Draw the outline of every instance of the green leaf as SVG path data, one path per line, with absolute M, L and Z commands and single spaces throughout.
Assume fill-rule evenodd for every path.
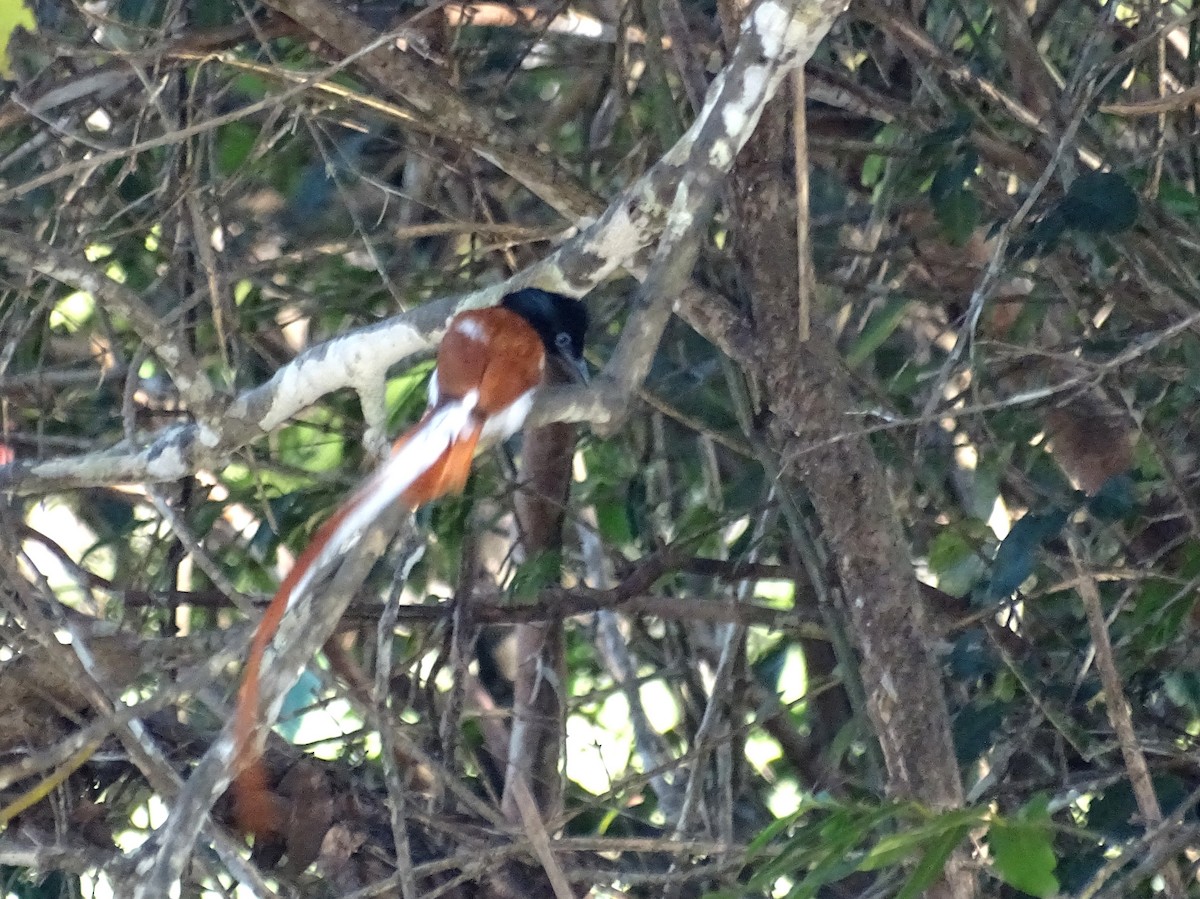
M 777 819 L 766 826 L 749 844 L 747 848 L 747 856 L 753 857 L 767 847 L 774 839 L 796 823 L 801 817 L 809 813 L 808 808 L 802 807 L 792 814 Z
M 1043 791 L 1032 795 L 1018 811 L 1016 816 L 1019 821 L 1038 824 L 1048 822 L 1050 814 L 1049 810 L 1051 795 Z
M 624 546 L 634 541 L 633 527 L 626 504 L 611 488 L 596 491 L 595 500 L 595 507 L 598 531 L 609 545 Z
M 1173 580 L 1162 580 L 1150 578 L 1135 595 L 1129 618 L 1130 630 L 1134 637 L 1134 643 L 1142 653 L 1154 653 L 1175 642 L 1186 629 L 1185 620 L 1190 612 L 1192 604 L 1190 594 L 1180 588 L 1179 584 Z M 1180 570 L 1177 574 L 1185 578 L 1192 576 Z
M 1048 827 L 1034 824 L 1015 824 L 997 820 L 990 826 L 988 839 L 996 871 L 1003 880 L 1013 887 L 1034 896 L 1045 897 L 1057 893 L 1059 885 L 1054 873 L 1057 862 L 1052 846 L 1051 833 Z
M 402 431 L 422 414 L 426 401 L 429 375 L 435 365 L 431 360 L 413 366 L 397 376 L 388 380 L 386 388 L 386 404 L 389 410 L 389 424 L 395 432 Z
M 927 558 L 928 567 L 935 574 L 945 573 L 965 560 L 976 556 L 976 548 L 957 527 L 948 527 L 938 533 L 930 543 Z
M 860 177 L 862 186 L 866 188 L 873 188 L 881 181 L 885 173 L 888 155 L 869 155 L 864 159 Z M 884 126 L 875 135 L 873 142 L 879 146 L 891 149 L 899 145 L 905 139 L 905 130 L 898 125 L 893 123 Z
M 1173 671 L 1163 675 L 1162 682 L 1167 697 L 1176 705 L 1190 710 L 1194 715 L 1200 708 L 1200 672 L 1192 671 Z
M 0 0 L 0 77 L 10 81 L 14 77 L 11 67 L 11 61 L 8 48 L 14 31 L 19 27 L 31 33 L 37 31 L 37 23 L 33 13 L 23 0 Z
M 987 590 L 987 599 L 997 599 L 1011 595 L 1032 573 L 1036 564 L 1038 551 L 1044 542 L 1056 536 L 1065 524 L 1068 516 L 1064 510 L 1054 510 L 1046 513 L 1028 514 L 1015 523 L 1007 536 L 998 548 L 993 563 L 992 577 Z
M 253 148 L 259 132 L 258 128 L 247 122 L 234 122 L 220 128 L 217 133 L 217 164 L 220 172 L 227 175 L 236 172 L 247 160 Z
M 1096 234 L 1118 234 L 1131 228 L 1135 223 L 1138 212 L 1138 199 L 1134 190 L 1122 175 L 1112 172 L 1089 172 L 1075 179 L 1058 208 L 1066 225 L 1085 233 Z
M 859 870 L 870 871 L 898 865 L 914 855 L 932 838 L 923 828 L 906 828 L 893 833 L 884 835 L 868 850 L 858 867 Z
M 268 85 L 265 77 L 252 73 L 240 73 L 233 79 L 232 88 L 234 93 L 241 94 L 250 100 L 262 100 L 268 92 Z
M 313 410 L 310 414 L 313 418 L 322 420 L 310 422 L 299 421 L 281 428 L 277 441 L 279 460 L 285 464 L 311 472 L 326 472 L 340 469 L 344 462 L 345 442 L 338 432 L 338 423 L 336 419 L 318 410 Z
M 509 594 L 520 599 L 533 600 L 542 588 L 559 584 L 561 580 L 562 558 L 558 551 L 544 551 L 521 563 L 515 571 L 508 590 Z
M 935 212 L 943 233 L 949 242 L 956 246 L 964 246 L 978 227 L 981 216 L 981 208 L 980 203 L 973 189 L 964 186 L 952 192 L 935 205 Z
M 910 303 L 909 298 L 895 297 L 888 302 L 871 316 L 866 326 L 846 353 L 846 362 L 851 367 L 856 367 L 866 360 L 896 329 L 902 321 Z
M 915 899 L 940 876 L 951 853 L 971 830 L 971 825 L 963 825 L 956 828 L 948 830 L 928 847 L 921 859 L 913 868 L 909 878 L 895 899 Z
M 1183 185 L 1164 177 L 1161 182 L 1157 201 L 1170 213 L 1181 217 L 1190 218 L 1200 215 L 1200 197 L 1198 197 Z
M 1135 506 L 1134 485 L 1131 477 L 1127 473 L 1111 476 L 1088 501 L 1087 506 L 1089 513 L 1101 521 L 1110 522 L 1119 521 L 1132 513 Z

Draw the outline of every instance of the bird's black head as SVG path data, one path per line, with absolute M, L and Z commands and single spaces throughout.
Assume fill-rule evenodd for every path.
M 534 329 L 542 340 L 548 356 L 561 359 L 570 375 L 587 382 L 587 369 L 582 357 L 589 316 L 582 301 L 536 288 L 525 288 L 504 296 L 500 305 L 522 316 Z

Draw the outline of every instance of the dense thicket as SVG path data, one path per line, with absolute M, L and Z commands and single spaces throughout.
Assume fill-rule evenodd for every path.
M 234 887 L 304 896 L 955 896 L 1183 896 L 1195 892 L 1200 708 L 1194 610 L 1200 566 L 1200 280 L 1199 15 L 1192 5 L 930 0 L 823 3 L 589 0 L 569 3 L 67 0 L 35 4 L 37 31 L 12 36 L 0 134 L 0 896 L 133 896 L 181 787 L 225 723 L 250 624 L 310 535 L 424 405 L 430 353 L 451 310 L 527 282 L 588 297 L 594 389 L 550 396 L 531 433 L 481 457 L 466 493 L 421 511 L 404 539 L 350 583 L 342 624 L 288 694 L 268 759 L 279 796 L 294 812 L 287 834 L 245 857 L 219 800 L 184 873 L 183 896 L 232 895 Z

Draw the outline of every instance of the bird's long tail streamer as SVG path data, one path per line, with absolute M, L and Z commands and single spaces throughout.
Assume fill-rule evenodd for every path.
M 318 530 L 277 590 L 253 635 L 237 698 L 234 722 L 234 753 L 236 776 L 232 787 L 234 817 L 242 831 L 263 835 L 281 832 L 285 817 L 279 799 L 270 791 L 260 748 L 254 740 L 259 714 L 262 666 L 266 650 L 274 637 L 285 613 L 310 587 L 316 574 L 334 559 L 344 555 L 385 508 L 397 502 L 412 510 L 435 498 L 464 489 L 483 426 L 475 411 L 473 396 L 435 407 L 395 442 L 389 457 Z

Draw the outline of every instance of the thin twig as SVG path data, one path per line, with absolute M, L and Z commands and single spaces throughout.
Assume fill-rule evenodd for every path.
M 1079 594 L 1083 602 L 1095 653 L 1095 659 L 1104 689 L 1106 712 L 1117 736 L 1138 808 L 1148 828 L 1162 823 L 1163 817 L 1144 756 L 1133 725 L 1129 703 L 1124 691 L 1123 681 L 1117 669 L 1097 585 L 1087 572 L 1083 563 L 1084 549 L 1078 534 L 1072 531 L 1066 535 L 1072 562 L 1077 574 Z M 1165 860 L 1161 869 L 1169 896 L 1180 899 L 1186 894 L 1179 870 L 1174 860 Z
M 378 626 L 376 646 L 376 667 L 374 689 L 374 703 L 381 746 L 381 762 L 387 792 L 397 870 L 403 899 L 417 899 L 419 894 L 413 870 L 406 809 L 408 788 L 403 782 L 397 766 L 397 749 L 395 741 L 395 726 L 389 700 L 392 694 L 390 682 L 394 632 L 404 586 L 411 568 L 420 557 L 421 548 L 411 547 L 402 562 L 398 564 Z

